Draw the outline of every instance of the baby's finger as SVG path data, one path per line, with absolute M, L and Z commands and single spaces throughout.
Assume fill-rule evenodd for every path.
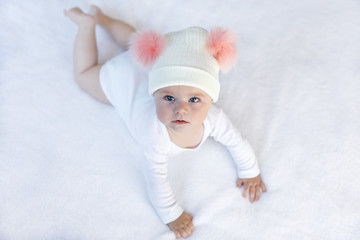
M 267 188 L 266 190 L 266 186 L 262 181 L 260 185 L 261 186 L 262 192 L 266 192 Z
M 240 179 L 238 179 L 236 183 L 237 187 L 240 188 L 241 188 L 242 184 L 243 186 L 243 181 Z
M 183 228 L 179 229 L 179 231 L 181 235 L 182 238 L 185 238 L 189 236 L 191 234 L 188 234 L 186 230 L 184 229 L 186 228 Z
M 187 234 L 187 236 L 190 236 L 192 232 L 192 230 L 190 226 L 188 225 L 189 226 L 185 226 L 184 229 Z
M 255 190 L 256 192 L 255 186 L 251 186 L 250 189 L 250 202 L 254 202 L 255 198 Z
M 244 188 L 243 197 L 246 198 L 247 198 L 248 195 L 250 190 L 250 185 L 246 183 Z
M 192 222 L 191 221 L 188 225 L 189 229 L 190 227 L 191 232 L 194 230 L 194 226 Z
M 260 198 L 261 192 L 260 191 L 260 187 L 258 186 L 256 186 L 255 195 L 255 201 L 258 201 Z
M 177 239 L 179 239 L 181 237 L 181 233 L 177 230 L 175 230 L 174 233 Z

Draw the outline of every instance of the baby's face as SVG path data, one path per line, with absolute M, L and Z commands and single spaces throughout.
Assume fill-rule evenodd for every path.
M 160 121 L 169 129 L 177 131 L 180 131 L 184 129 L 194 129 L 191 127 L 202 127 L 202 125 L 212 104 L 212 100 L 210 96 L 203 91 L 199 89 L 194 87 L 184 86 L 172 86 L 168 87 L 162 88 L 154 93 L 157 115 Z

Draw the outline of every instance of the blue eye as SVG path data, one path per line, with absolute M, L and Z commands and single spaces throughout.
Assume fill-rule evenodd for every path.
M 200 101 L 200 99 L 196 97 L 193 97 L 189 99 L 189 102 L 195 103 Z
M 167 101 L 173 101 L 176 99 L 174 97 L 167 95 L 169 96 L 165 96 L 164 99 Z

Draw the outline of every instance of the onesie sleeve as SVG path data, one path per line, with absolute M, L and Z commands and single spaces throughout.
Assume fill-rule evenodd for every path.
M 168 178 L 168 158 L 166 154 L 162 150 L 155 147 L 151 147 L 145 151 L 146 162 L 145 167 L 145 173 L 147 185 L 148 193 L 149 196 L 154 208 L 159 216 L 162 222 L 165 224 L 169 223 L 177 219 L 183 212 L 183 210 L 180 205 L 176 201 L 169 183 Z
M 231 154 L 234 161 L 237 167 L 237 173 L 239 178 L 252 178 L 258 176 L 260 173 L 255 154 L 252 148 L 246 139 L 244 139 L 238 129 L 236 129 L 226 115 L 221 109 L 217 108 L 213 108 L 212 110 L 212 131 L 210 135 L 218 142 L 222 143 L 228 149 Z

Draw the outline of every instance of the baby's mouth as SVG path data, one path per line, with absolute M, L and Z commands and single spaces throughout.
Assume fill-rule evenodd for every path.
M 172 121 L 173 123 L 181 125 L 183 124 L 187 124 L 188 122 L 184 120 L 176 120 Z

